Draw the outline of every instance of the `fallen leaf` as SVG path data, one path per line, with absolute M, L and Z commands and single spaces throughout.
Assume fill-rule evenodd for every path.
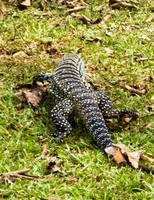
M 147 58 L 136 58 L 136 62 L 147 61 L 149 59 Z
M 86 15 L 81 15 L 72 13 L 71 16 L 74 17 L 75 17 L 80 20 L 85 24 L 88 24 L 88 26 L 91 22 L 92 21 L 85 16 Z
M 24 102 L 27 102 L 30 107 L 33 106 L 36 108 L 40 107 L 39 106 L 40 101 L 42 100 L 42 96 L 45 91 L 45 88 L 42 86 L 36 85 L 38 86 L 33 86 L 30 91 L 28 90 L 20 91 L 16 93 L 15 92 L 15 96 L 19 99 Z
M 80 47 L 77 47 L 74 51 L 75 53 L 79 53 L 83 50 L 84 46 Z
M 139 159 L 145 160 L 146 159 L 150 161 L 150 162 L 154 162 L 154 159 L 149 158 L 148 156 L 148 159 L 146 155 L 144 155 L 145 151 L 140 149 L 136 150 L 133 152 L 129 149 L 123 144 L 119 145 L 111 144 L 113 145 L 105 149 L 105 151 L 108 155 L 112 155 L 116 163 L 118 164 L 122 162 L 122 163 L 126 163 L 128 161 L 124 158 L 127 157 L 128 160 L 134 168 L 138 168 L 139 166 Z
M 150 22 L 152 19 L 152 15 L 150 15 L 145 22 Z
M 114 53 L 114 51 L 109 48 L 104 48 L 104 49 L 109 55 L 113 55 Z
M 1 2 L 0 7 L 0 18 L 4 19 L 3 18 L 4 14 L 5 14 L 6 8 L 3 2 L 2 4 Z
M 98 12 L 102 11 L 104 9 L 103 5 L 101 5 L 95 10 Z
M 80 11 L 86 9 L 86 7 L 81 6 L 77 6 L 79 7 L 76 7 L 72 9 L 66 11 L 63 15 L 65 16 L 74 12 Z
M 10 172 L 5 172 L 1 174 L 0 175 L 7 176 L 12 175 L 13 176 L 15 174 L 24 174 L 30 171 L 32 169 L 28 168 L 27 169 L 14 171 Z
M 141 89 L 143 90 L 136 89 L 126 84 L 123 86 L 122 87 L 128 90 L 133 93 L 135 93 L 141 95 L 145 94 L 147 92 L 146 89 Z
M 67 179 L 64 179 L 64 181 L 74 182 L 77 182 L 79 180 L 75 177 Z
M 142 154 L 144 155 L 141 155 L 141 159 L 144 161 L 149 162 L 154 162 L 154 159 L 151 158 L 146 155 Z
M 154 101 L 154 96 L 153 97 L 152 95 L 151 100 Z
M 154 124 L 151 123 L 147 123 L 145 127 L 148 128 Z
M 50 12 L 45 13 L 39 14 L 42 16 L 51 16 L 53 14 Z
M 43 198 L 43 197 L 39 199 L 42 200 L 62 200 L 59 198 L 49 196 L 48 198 Z
M 21 190 L 17 191 L 18 194 L 20 194 L 24 192 L 24 190 Z
M 61 170 L 60 167 L 60 166 L 64 164 L 64 161 L 61 161 L 57 163 L 56 162 L 55 160 L 57 159 L 52 159 L 51 161 L 46 164 L 46 171 L 49 173 L 53 172 L 54 173 L 58 173 L 56 172 L 63 173 L 65 174 L 66 172 Z
M 28 55 L 26 54 L 22 51 L 19 52 L 15 53 L 14 52 L 13 57 L 26 57 Z
M 44 159 L 47 153 L 47 145 L 45 144 L 43 144 L 43 148 L 41 156 L 42 159 Z
M 133 9 L 131 8 L 138 8 L 134 5 L 139 5 L 139 3 L 135 1 L 131 1 L 129 2 L 122 0 L 109 0 L 109 6 L 113 9 L 120 9 L 122 7 Z
M 104 17 L 104 21 L 107 21 L 114 13 L 114 11 L 111 12 L 107 15 Z
M 27 0 L 23 2 L 20 4 L 26 6 L 31 6 L 31 4 L 30 0 Z
M 151 82 L 153 80 L 154 82 L 154 76 L 152 75 L 149 77 L 150 79 Z

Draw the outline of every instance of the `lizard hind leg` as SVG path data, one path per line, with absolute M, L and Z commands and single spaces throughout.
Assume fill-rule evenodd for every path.
M 137 110 L 129 109 L 129 110 L 127 109 L 113 110 L 112 105 L 112 103 L 109 97 L 106 93 L 102 92 L 95 92 L 94 95 L 96 98 L 100 109 L 102 113 L 104 118 L 107 119 L 116 118 L 120 119 L 122 117 L 126 114 L 127 114 L 132 117 L 134 118 L 138 118 L 139 116 L 137 112 Z

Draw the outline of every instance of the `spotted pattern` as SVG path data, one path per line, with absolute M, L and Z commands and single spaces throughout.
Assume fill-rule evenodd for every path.
M 52 136 L 56 138 L 61 138 L 70 134 L 72 129 L 71 126 L 67 120 L 68 116 L 74 111 L 82 120 L 86 126 L 90 133 L 90 134 L 99 147 L 103 149 L 112 145 L 112 141 L 108 133 L 105 121 L 106 118 L 118 118 L 126 113 L 130 113 L 133 115 L 137 115 L 134 110 L 112 110 L 112 103 L 109 97 L 106 93 L 102 92 L 94 92 L 89 84 L 84 80 L 85 76 L 85 68 L 82 60 L 79 55 L 72 54 L 68 54 L 63 57 L 61 61 L 55 70 L 53 74 L 47 73 L 39 73 L 35 75 L 34 79 L 41 81 L 46 80 L 50 82 L 50 90 L 54 97 L 57 104 L 51 111 L 51 118 L 53 122 L 56 126 L 58 131 L 56 133 L 52 133 Z

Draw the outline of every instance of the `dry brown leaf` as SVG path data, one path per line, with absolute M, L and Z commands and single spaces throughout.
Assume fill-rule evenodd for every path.
M 48 198 L 43 198 L 43 197 L 39 200 L 62 200 L 59 198 L 49 196 Z
M 80 11 L 86 9 L 86 7 L 81 6 L 77 6 L 79 7 L 76 7 L 72 9 L 66 11 L 63 15 L 65 16 L 74 12 Z
M 150 78 L 150 81 L 154 81 L 154 76 L 152 75 L 148 78 Z
M 6 182 L 10 185 L 12 185 L 14 181 L 12 183 L 12 180 L 10 178 L 6 177 L 4 177 L 5 181 Z
M 24 190 L 21 190 L 17 191 L 18 194 L 20 194 L 24 192 Z
M 5 177 L 4 178 L 0 178 L 0 183 L 5 183 L 7 181 Z M 16 178 L 14 177 L 9 177 L 9 181 L 14 182 L 15 182 Z
M 51 161 L 46 164 L 46 171 L 49 173 L 53 172 L 54 173 L 58 173 L 56 172 L 63 173 L 65 174 L 66 172 L 61 170 L 60 167 L 60 166 L 64 164 L 64 161 L 61 161 L 57 163 L 56 163 L 55 159 L 56 160 L 56 159 L 57 158 L 51 160 Z
M 40 14 L 38 15 L 45 16 L 51 16 L 53 14 L 50 12 L 45 13 Z
M 154 159 L 151 158 L 146 155 L 142 154 L 144 155 L 141 155 L 141 159 L 144 161 L 149 162 L 154 162 Z
M 41 156 L 42 159 L 44 159 L 47 153 L 47 145 L 45 144 L 43 144 L 43 148 Z
M 77 47 L 74 51 L 75 53 L 79 53 L 83 50 L 84 46 L 80 47 Z
M 86 15 L 81 15 L 72 13 L 71 16 L 74 17 L 75 17 L 80 20 L 85 24 L 90 24 L 91 22 L 92 21 L 85 16 Z
M 117 0 L 109 0 L 109 6 L 113 9 L 120 9 L 122 7 L 133 9 L 131 8 L 138 8 L 134 5 L 138 5 L 139 3 L 135 1 L 131 1 Z
M 82 0 L 80 0 L 81 4 L 83 5 L 87 5 L 87 3 L 86 3 Z
M 101 22 L 102 20 L 102 18 L 96 18 L 98 19 L 94 19 L 90 22 L 93 24 L 97 24 Z
M 152 95 L 151 100 L 154 101 L 154 96 L 153 97 Z
M 145 22 L 150 22 L 152 19 L 152 15 L 150 15 Z
M 68 25 L 75 31 L 77 31 L 75 27 L 71 24 Z
M 102 11 L 104 9 L 103 5 L 101 5 L 95 10 L 98 12 Z
M 16 94 L 15 92 L 15 96 L 17 96 L 17 98 L 24 102 L 27 102 L 30 107 L 33 106 L 36 108 L 40 107 L 39 106 L 39 104 L 42 98 L 43 92 L 44 94 L 45 88 L 42 86 L 38 86 L 38 85 L 34 87 L 29 91 L 27 90 L 17 92 Z
M 26 54 L 22 51 L 19 52 L 15 53 L 14 52 L 13 57 L 17 57 L 15 58 L 19 57 L 17 58 L 25 57 L 28 55 Z
M 104 17 L 104 21 L 106 21 L 115 13 L 113 11 L 111 12 L 107 15 Z
M 26 102 L 26 98 L 22 91 L 18 91 L 20 92 L 15 93 L 15 96 L 23 102 Z
M 137 93 L 136 94 L 142 95 L 146 93 L 146 89 L 139 90 L 132 87 L 126 84 L 123 86 L 121 86 L 133 93 Z
M 26 6 L 31 6 L 31 4 L 30 0 L 25 0 L 25 1 L 21 3 L 21 5 Z
M 6 4 L 12 5 L 16 0 L 9 0 Z
M 10 172 L 5 172 L 1 174 L 0 175 L 5 176 L 13 176 L 15 174 L 24 174 L 30 171 L 32 169 L 28 168 L 27 169 L 14 171 Z
M 114 51 L 109 48 L 106 48 L 105 46 L 104 50 L 110 55 L 114 54 Z
M 136 58 L 136 62 L 147 61 L 149 59 L 147 58 Z
M 151 123 L 147 123 L 145 127 L 148 128 L 154 124 Z
M 67 179 L 64 179 L 64 181 L 74 182 L 77 182 L 79 180 L 75 177 Z
M 127 162 L 120 151 L 119 148 L 115 147 L 112 145 L 112 146 L 105 149 L 105 151 L 107 154 L 108 155 L 114 156 L 113 157 L 114 159 L 117 164 L 124 163 L 126 163 Z
M 6 8 L 3 2 L 2 4 L 1 2 L 0 7 L 0 18 L 4 19 L 3 18 L 4 14 L 5 14 Z
M 136 150 L 133 152 L 129 149 L 123 144 L 119 145 L 112 144 L 112 146 L 105 149 L 105 151 L 108 155 L 112 155 L 116 163 L 118 164 L 122 162 L 122 163 L 126 163 L 127 162 L 125 158 L 126 156 L 128 160 L 134 168 L 138 168 L 139 166 L 139 159 L 143 159 L 141 160 L 147 159 L 151 162 L 154 162 L 154 159 L 149 158 L 148 156 L 148 159 L 146 155 L 144 155 L 145 151 L 140 149 Z

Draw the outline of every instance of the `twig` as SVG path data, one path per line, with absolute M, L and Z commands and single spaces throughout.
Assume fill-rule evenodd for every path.
M 146 114 L 142 116 L 139 117 L 142 118 L 149 116 L 154 116 L 154 113 L 150 113 L 152 114 Z
M 128 90 L 133 93 L 135 93 L 139 95 L 142 95 L 146 93 L 146 89 L 138 90 L 132 87 L 130 87 L 130 86 L 126 84 L 127 85 L 121 86 L 124 88 Z
M 14 174 L 13 177 L 20 178 L 22 179 L 23 178 L 30 180 L 37 180 L 41 177 L 28 175 Z
M 143 171 L 147 171 L 145 172 L 150 173 L 150 171 L 153 175 L 154 174 L 154 170 L 153 169 L 148 167 L 141 163 L 139 163 L 139 168 L 143 169 Z
M 1 178 L 0 179 L 0 183 L 4 183 L 5 181 L 9 181 L 5 179 L 7 178 L 5 177 Z M 11 182 L 15 182 L 16 178 L 14 177 L 9 177 L 9 179 Z
M 0 13 L 1 11 L 3 15 L 7 15 L 11 20 L 13 22 L 14 32 L 14 41 L 16 36 L 17 36 L 17 30 L 22 39 L 28 47 L 28 44 L 22 35 L 18 30 L 16 27 L 14 20 L 13 21 L 12 17 L 10 17 L 8 13 L 5 12 L 5 14 L 1 9 L 0 7 Z
M 9 176 L 9 175 L 13 176 L 15 174 L 24 174 L 30 171 L 32 169 L 28 168 L 27 169 L 15 171 L 10 172 L 6 172 L 1 174 L 0 175 L 5 176 Z

